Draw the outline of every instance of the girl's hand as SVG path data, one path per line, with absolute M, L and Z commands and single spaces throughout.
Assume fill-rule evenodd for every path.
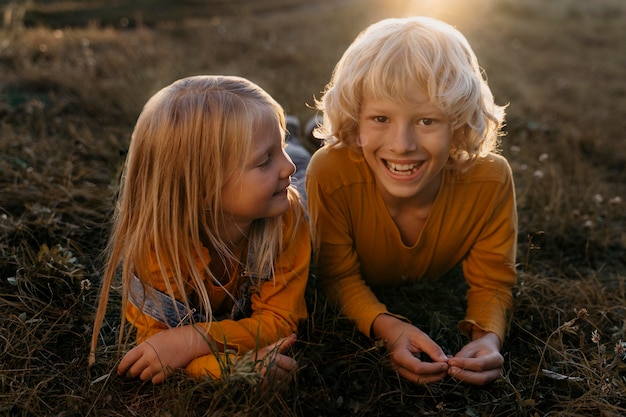
M 297 360 L 283 354 L 282 353 L 296 342 L 297 338 L 295 333 L 285 338 L 281 339 L 275 343 L 262 348 L 257 351 L 257 358 L 259 361 L 259 370 L 266 379 L 272 379 L 275 381 L 281 381 L 292 376 L 297 367 Z
M 473 340 L 462 348 L 454 357 L 449 359 L 448 363 L 450 367 L 448 372 L 454 379 L 476 385 L 485 385 L 497 379 L 502 372 L 503 368 L 504 359 L 500 352 L 500 339 L 496 334 L 482 331 L 475 328 L 472 334 Z
M 417 384 L 426 384 L 441 381 L 448 374 L 448 358 L 439 346 L 423 332 L 414 326 L 390 315 L 382 314 L 375 319 L 372 325 L 374 335 L 385 340 L 387 348 L 392 365 L 403 378 Z M 422 353 L 428 355 L 433 362 L 427 362 L 420 360 L 417 356 Z
M 121 376 L 127 374 L 132 377 L 138 377 L 144 381 L 150 380 L 155 384 L 162 383 L 176 368 L 183 368 L 196 358 L 211 353 L 208 341 L 209 337 L 205 330 L 198 326 L 189 325 L 180 327 L 168 329 L 153 335 L 125 354 L 118 366 L 117 374 Z

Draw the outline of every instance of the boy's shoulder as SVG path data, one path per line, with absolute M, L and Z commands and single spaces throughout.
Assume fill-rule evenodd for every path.
M 312 155 L 311 162 L 312 164 L 315 160 L 315 164 L 322 165 L 334 164 L 338 161 L 344 161 L 348 158 L 357 158 L 362 159 L 362 157 L 355 151 L 342 144 L 327 146 L 323 146 L 319 149 Z
M 323 173 L 326 177 L 331 171 L 334 175 L 341 176 L 348 176 L 350 177 L 363 175 L 367 169 L 367 165 L 362 154 L 344 145 L 324 147 L 323 146 L 314 153 L 311 159 L 307 173 L 311 172 L 311 174 L 316 176 Z
M 476 182 L 493 181 L 503 183 L 508 182 L 512 175 L 511 168 L 506 158 L 500 154 L 490 153 L 489 154 L 476 160 L 468 169 L 459 171 L 456 176 L 457 182 Z
M 334 184 L 337 186 L 355 183 L 369 182 L 372 178 L 362 154 L 343 145 L 328 147 L 322 147 L 314 153 L 307 169 L 307 175 L 315 178 L 329 185 Z

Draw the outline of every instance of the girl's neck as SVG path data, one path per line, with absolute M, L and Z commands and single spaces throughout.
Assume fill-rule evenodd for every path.
M 209 251 L 211 259 L 210 267 L 211 271 L 215 277 L 221 284 L 225 284 L 229 282 L 234 272 L 242 268 L 245 263 L 245 255 L 247 239 L 243 236 L 235 242 L 224 242 L 227 248 L 221 248 L 223 249 L 227 249 L 227 254 L 223 251 L 219 251 L 212 247 L 209 248 Z

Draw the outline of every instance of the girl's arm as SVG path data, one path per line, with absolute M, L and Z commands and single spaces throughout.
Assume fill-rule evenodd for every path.
M 238 320 L 227 320 L 201 324 L 221 351 L 239 356 L 249 351 L 259 349 L 276 342 L 297 332 L 299 325 L 308 317 L 304 295 L 308 279 L 311 254 L 311 241 L 307 223 L 303 221 L 297 225 L 292 241 L 283 243 L 287 245 L 275 263 L 275 274 L 272 280 L 263 283 L 258 293 L 251 296 L 252 312 L 251 317 Z M 194 359 L 186 368 L 188 373 L 194 375 L 206 374 L 209 369 L 214 376 L 226 367 L 232 360 L 231 356 L 221 358 L 214 355 L 208 355 Z M 294 215 L 294 210 L 303 210 L 295 203 L 288 215 Z M 292 236 L 291 230 L 285 230 L 285 236 Z M 291 221 L 286 221 L 285 225 L 292 225 Z M 222 360 L 221 364 L 216 360 Z
M 127 354 L 121 363 L 119 372 L 123 374 L 130 370 L 131 375 L 154 380 L 157 376 L 156 370 L 166 369 L 161 374 L 165 376 L 174 368 L 185 368 L 188 374 L 199 377 L 204 376 L 219 378 L 224 370 L 229 368 L 239 356 L 251 350 L 257 350 L 281 340 L 296 332 L 299 325 L 307 316 L 304 294 L 308 278 L 311 251 L 309 230 L 306 222 L 302 221 L 295 232 L 295 238 L 287 247 L 276 262 L 274 279 L 262 284 L 259 293 L 252 296 L 252 316 L 241 320 L 223 320 L 171 328 L 144 314 L 129 302 L 126 309 L 126 319 L 136 327 L 139 345 Z M 293 210 L 303 210 L 299 205 Z M 138 369 L 147 370 L 144 375 Z M 284 235 L 291 236 L 288 229 Z M 160 382 L 161 376 L 155 380 Z M 137 364 L 134 369 L 132 364 Z
M 210 354 L 210 337 L 203 327 L 196 325 L 187 325 L 161 331 L 154 334 L 124 355 L 118 367 L 118 376 L 127 374 L 132 377 L 138 377 L 145 381 L 150 380 L 156 384 L 161 383 L 174 369 L 186 367 L 193 359 Z

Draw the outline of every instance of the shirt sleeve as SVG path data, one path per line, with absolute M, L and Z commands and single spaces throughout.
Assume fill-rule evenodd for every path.
M 467 301 L 468 305 L 465 319 L 459 323 L 459 330 L 469 336 L 472 326 L 477 326 L 483 330 L 496 333 L 502 342 L 504 340 L 512 306 L 512 289 L 516 280 L 515 260 L 517 247 L 517 214 L 513 180 L 509 165 L 505 163 L 504 179 L 494 191 L 490 204 L 485 210 L 486 220 L 477 239 L 463 263 L 464 276 L 469 286 L 467 294 Z
M 306 185 L 307 189 L 309 214 L 312 227 L 313 240 L 315 244 L 316 273 L 318 289 L 340 308 L 343 315 L 353 320 L 359 331 L 371 337 L 371 326 L 375 318 L 381 314 L 389 314 L 385 305 L 381 303 L 362 277 L 360 264 L 353 239 L 349 192 L 349 187 L 339 187 L 331 190 L 326 187 L 326 182 L 335 170 L 333 166 L 321 158 L 326 151 L 323 149 L 314 154 L 307 173 Z

